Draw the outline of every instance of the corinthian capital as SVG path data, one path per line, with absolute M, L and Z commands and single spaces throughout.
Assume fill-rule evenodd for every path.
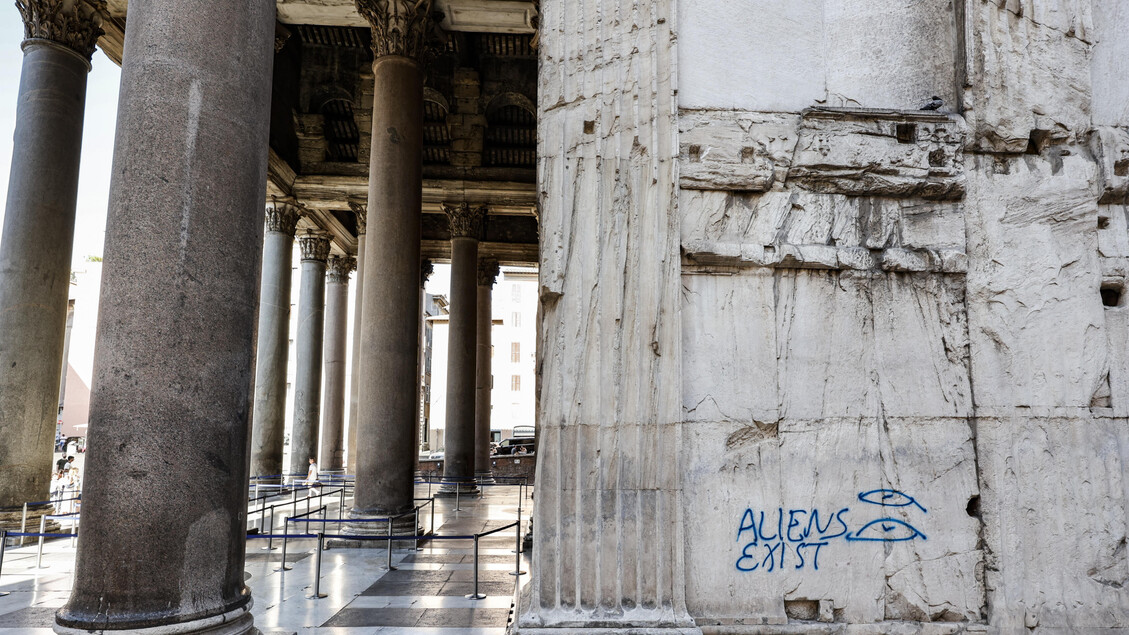
M 330 239 L 326 234 L 312 230 L 307 230 L 307 233 L 298 237 L 299 246 L 301 253 L 301 260 L 305 261 L 309 260 L 314 261 L 326 262 L 329 255 L 330 247 Z
M 469 238 L 480 239 L 481 237 L 484 219 L 487 212 L 487 206 L 472 206 L 465 202 L 455 205 L 445 204 L 441 205 L 448 218 L 452 238 Z
M 496 281 L 496 278 L 500 271 L 499 263 L 496 258 L 481 258 L 478 262 L 477 280 L 478 286 L 486 286 L 493 287 Z
M 351 256 L 332 256 L 328 259 L 327 266 L 327 282 L 332 283 L 348 283 L 350 274 L 356 269 L 357 263 L 355 258 Z
M 92 57 L 98 38 L 104 34 L 100 9 L 104 8 L 105 0 L 16 0 L 16 5 L 24 21 L 26 39 L 46 39 L 70 48 L 84 57 L 89 61 Z
M 370 25 L 372 33 L 372 47 L 374 58 L 391 55 L 396 55 L 419 59 L 424 51 L 427 33 L 430 27 L 430 15 L 432 0 L 355 0 L 358 12 Z
M 299 204 L 275 200 L 266 209 L 266 231 L 271 232 L 284 233 L 291 237 L 295 235 L 297 223 L 303 210 Z
M 366 234 L 367 216 L 367 207 L 363 204 L 353 201 L 349 201 L 348 204 L 351 209 L 355 214 L 357 231 L 358 236 Z
M 423 259 L 421 262 L 421 278 L 420 285 L 422 289 L 434 271 L 434 265 L 430 259 Z

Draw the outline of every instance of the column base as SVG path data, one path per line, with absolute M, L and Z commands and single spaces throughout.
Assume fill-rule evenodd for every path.
M 385 549 L 388 541 L 384 540 L 367 538 L 350 539 L 346 536 L 364 536 L 387 535 L 388 527 L 387 523 L 375 522 L 344 523 L 339 533 L 342 537 L 327 540 L 327 548 L 368 548 Z M 392 535 L 423 535 L 423 531 L 416 523 L 415 514 L 410 514 L 392 521 Z M 417 543 L 413 540 L 392 540 L 393 549 L 414 548 Z M 349 518 L 359 520 L 373 518 L 381 518 L 382 514 L 365 515 L 350 511 Z
M 542 609 L 532 606 L 532 584 L 527 584 L 516 595 L 513 621 L 507 629 L 507 635 L 703 635 L 703 631 L 695 623 L 694 619 L 684 610 L 677 611 L 669 607 L 661 609 L 628 609 L 613 613 L 590 609 L 578 611 L 571 609 Z
M 492 484 L 496 483 L 493 477 L 492 471 L 482 471 L 475 473 L 475 480 L 477 483 Z
M 248 601 L 244 606 L 220 615 L 187 622 L 151 627 L 120 630 L 114 630 L 98 627 L 87 629 L 54 624 L 54 632 L 60 635 L 250 635 L 260 633 L 254 626 L 253 617 L 251 613 L 252 601 Z
M 469 480 L 457 482 L 445 482 L 432 494 L 437 497 L 448 498 L 473 496 L 477 496 L 481 494 L 481 490 L 479 489 L 474 481 Z

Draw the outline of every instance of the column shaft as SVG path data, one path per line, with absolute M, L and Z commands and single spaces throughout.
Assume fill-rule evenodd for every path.
M 475 410 L 477 307 L 477 262 L 478 242 L 476 238 L 458 237 L 452 239 L 452 252 L 450 294 L 451 309 L 449 327 L 447 391 L 444 461 L 444 475 L 445 479 L 470 480 L 474 477 Z
M 478 479 L 487 480 L 492 478 L 492 472 L 490 454 L 492 371 L 492 290 L 499 269 L 497 261 L 493 259 L 482 259 L 478 267 L 477 307 L 476 387 L 475 410 L 475 475 Z
M 355 474 L 356 470 L 358 415 L 358 403 L 360 383 L 359 363 L 360 349 L 360 326 L 362 322 L 363 290 L 363 279 L 365 255 L 366 233 L 358 233 L 357 265 L 353 328 L 352 335 L 352 358 L 349 397 L 349 410 L 346 449 L 346 473 Z
M 73 50 L 46 39 L 25 39 L 10 175 L 0 253 L 0 391 L 0 508 L 48 498 L 60 384 L 86 87 L 89 62 Z
M 298 214 L 292 207 L 283 203 L 268 209 L 262 268 L 262 278 L 259 310 L 255 394 L 252 434 L 251 476 L 272 476 L 283 474 L 284 439 L 287 371 L 289 352 L 289 337 L 294 229 Z
M 245 633 L 252 629 L 250 590 L 243 583 L 255 329 L 263 238 L 261 211 L 264 207 L 275 8 L 271 0 L 202 0 L 189 14 L 177 0 L 151 0 L 132 4 L 127 26 L 96 347 L 81 531 L 71 600 L 56 614 L 57 633 L 162 628 L 162 632 L 224 634 Z
M 349 275 L 355 265 L 355 258 L 332 257 L 329 262 L 326 289 L 324 344 L 324 376 L 325 386 L 322 413 L 321 439 L 319 449 L 319 467 L 330 470 L 341 470 L 344 466 L 344 431 L 346 388 L 345 363 L 348 350 L 346 345 L 347 333 Z
M 362 385 L 358 395 L 358 447 L 354 514 L 361 516 L 403 511 L 413 505 L 413 436 L 417 397 L 416 379 L 417 331 L 420 318 L 419 295 L 422 179 L 422 68 L 416 60 L 399 55 L 379 56 L 373 63 L 374 99 L 368 200 L 369 220 L 374 229 L 366 248 L 361 334 L 360 370 Z
M 308 459 L 317 457 L 320 417 L 325 310 L 326 265 L 329 249 L 328 238 L 319 234 L 307 234 L 299 237 L 299 243 L 302 253 L 296 340 L 296 363 L 294 407 L 290 440 L 289 476 L 303 479 L 308 469 Z

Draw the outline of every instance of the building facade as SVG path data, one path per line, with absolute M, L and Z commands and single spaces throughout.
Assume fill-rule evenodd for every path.
M 1129 442 L 1128 324 L 1129 198 L 1129 14 L 1121 0 L 755 0 L 356 0 L 209 2 L 189 16 L 172 0 L 57 3 L 20 0 L 29 38 L 24 72 L 29 85 L 78 91 L 95 38 L 123 60 L 123 87 L 92 399 L 86 499 L 74 594 L 57 616 L 60 633 L 162 626 L 184 632 L 244 633 L 253 628 L 242 571 L 244 498 L 249 456 L 256 314 L 262 363 L 265 290 L 284 273 L 263 256 L 312 231 L 331 245 L 303 251 L 303 268 L 324 272 L 326 254 L 358 257 L 360 272 L 355 520 L 409 509 L 419 413 L 422 257 L 452 262 L 444 441 L 448 482 L 473 486 L 477 368 L 485 267 L 537 264 L 537 455 L 534 568 L 515 609 L 514 633 L 1073 633 L 1129 630 L 1126 461 Z M 66 215 L 69 172 L 31 169 L 66 151 L 76 132 L 71 111 L 43 110 L 24 100 L 11 188 L 0 255 L 0 302 L 24 311 L 0 316 L 0 361 L 38 360 L 35 374 L 0 376 L 0 426 L 57 399 L 50 389 L 15 403 L 37 376 L 57 385 L 63 325 L 52 287 L 30 289 L 9 263 L 37 258 L 37 222 Z M 0 454 L 1 496 L 39 486 L 12 459 L 36 434 L 24 425 Z M 184 461 L 171 470 L 146 450 L 175 437 Z M 122 525 L 142 504 L 160 531 Z M 49 364 L 11 333 L 48 340 Z M 264 243 L 262 210 L 272 194 Z

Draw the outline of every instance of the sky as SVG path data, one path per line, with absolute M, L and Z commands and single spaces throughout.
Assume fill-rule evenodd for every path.
M 75 240 L 72 258 L 72 268 L 82 270 L 87 256 L 102 256 L 112 160 L 120 69 L 99 50 L 94 55 L 88 82 L 76 221 Z M 23 55 L 20 45 L 24 37 L 22 20 L 13 2 L 0 2 L 0 191 L 6 196 L 11 166 L 12 142 L 15 127 L 18 90 Z M 5 210 L 0 209 L 0 221 Z

